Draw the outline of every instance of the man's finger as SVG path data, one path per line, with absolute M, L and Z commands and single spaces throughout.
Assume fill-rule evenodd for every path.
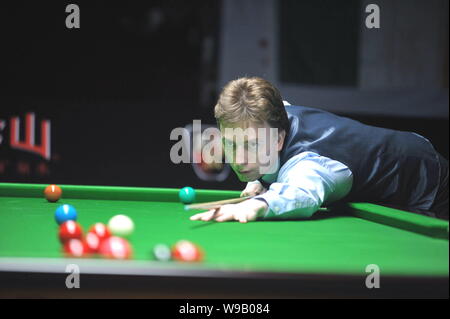
M 203 215 L 201 219 L 203 221 L 211 221 L 209 220 L 213 219 L 214 215 L 215 215 L 216 209 L 212 209 L 204 213 L 203 214 Z
M 238 217 L 239 222 L 242 223 L 246 223 L 247 221 L 247 219 L 245 215 L 242 215 Z
M 225 213 L 227 214 L 223 214 L 215 218 L 215 219 L 217 222 L 221 222 L 228 221 L 233 219 L 233 215 L 229 213 Z
M 250 196 L 254 196 L 259 195 L 259 192 L 257 191 L 247 191 L 240 197 Z
M 197 213 L 199 214 L 192 215 L 190 218 L 190 220 L 198 220 L 202 217 L 203 213 Z
M 215 211 L 213 210 L 209 210 L 209 211 L 201 213 L 196 214 L 190 217 L 190 220 L 198 220 L 202 219 L 205 215 L 210 213 L 211 211 Z
M 206 213 L 200 213 L 193 215 L 188 219 L 193 220 L 198 220 L 202 218 L 205 214 Z

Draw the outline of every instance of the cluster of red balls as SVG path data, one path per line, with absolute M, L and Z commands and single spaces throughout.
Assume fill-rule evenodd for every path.
M 115 236 L 112 236 L 110 231 L 106 225 L 102 223 L 97 223 L 91 226 L 85 236 L 82 227 L 75 221 L 69 220 L 60 225 L 59 230 L 59 239 L 63 246 L 64 253 L 69 257 L 90 257 L 99 253 L 102 257 L 116 259 L 128 259 L 132 257 L 132 250 L 131 246 L 127 240 L 123 238 Z
M 80 224 L 76 220 L 76 212 L 74 212 L 68 220 L 67 215 L 59 219 L 61 223 L 59 227 L 59 231 L 58 236 L 63 248 L 63 253 L 68 257 L 92 257 L 98 255 L 106 258 L 115 259 L 128 259 L 132 257 L 132 248 L 129 242 L 119 234 L 117 229 L 110 223 L 111 229 L 106 225 L 102 223 L 96 223 L 90 227 L 87 233 L 85 234 Z M 198 262 L 204 260 L 204 252 L 198 245 L 186 240 L 181 240 L 171 247 L 163 244 L 156 245 L 153 250 L 154 258 L 161 261 L 173 260 L 187 262 Z M 49 202 L 56 202 L 62 197 L 62 191 L 60 187 L 56 185 L 48 185 L 44 191 L 44 195 Z M 180 192 L 180 200 L 188 202 L 192 201 L 195 194 L 193 189 L 186 187 L 184 191 Z M 68 209 L 74 209 L 73 207 Z
M 98 254 L 105 258 L 120 259 L 128 259 L 132 257 L 132 248 L 128 241 L 124 238 L 113 236 L 109 228 L 104 223 L 96 223 L 90 227 L 88 232 L 84 235 L 81 225 L 76 221 L 74 216 L 73 220 L 68 220 L 59 225 L 59 229 L 58 236 L 63 248 L 63 253 L 68 257 L 91 257 Z M 56 185 L 48 185 L 44 191 L 44 195 L 49 202 L 56 202 L 62 197 L 62 189 Z

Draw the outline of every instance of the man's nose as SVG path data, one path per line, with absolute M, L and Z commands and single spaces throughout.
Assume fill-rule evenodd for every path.
M 247 164 L 247 159 L 248 157 L 245 150 L 243 148 L 239 148 L 236 150 L 235 159 L 235 163 L 238 165 L 243 165 Z

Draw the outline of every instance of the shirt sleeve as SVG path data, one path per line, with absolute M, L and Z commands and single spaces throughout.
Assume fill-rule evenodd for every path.
M 339 162 L 312 152 L 304 152 L 292 158 L 281 167 L 276 182 L 272 183 L 268 191 L 254 198 L 266 201 L 269 207 L 264 216 L 263 219 L 276 218 L 309 218 L 320 208 L 322 204 L 332 202 L 342 198 L 350 192 L 353 181 L 353 175 L 349 168 L 345 165 Z

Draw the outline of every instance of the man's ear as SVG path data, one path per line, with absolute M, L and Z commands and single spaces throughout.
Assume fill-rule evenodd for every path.
M 278 134 L 278 145 L 277 143 L 278 152 L 280 152 L 282 150 L 284 143 L 286 135 L 286 131 L 285 130 L 281 130 Z

